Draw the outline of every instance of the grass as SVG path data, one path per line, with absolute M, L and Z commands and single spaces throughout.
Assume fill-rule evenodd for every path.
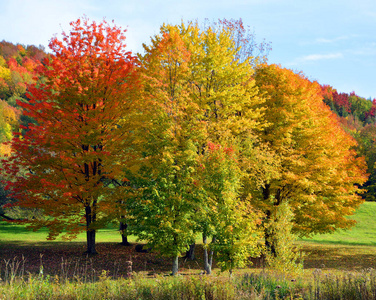
M 361 245 L 376 246 L 376 238 L 375 240 L 376 232 L 376 202 L 364 202 L 359 208 L 356 212 L 354 216 L 350 217 L 358 223 L 352 228 L 348 230 L 339 230 L 334 233 L 330 234 L 322 234 L 316 235 L 309 239 L 307 238 L 301 239 L 301 241 L 325 244 L 357 245 Z
M 86 233 L 84 232 L 80 233 L 75 240 L 71 241 L 63 241 L 61 237 L 58 237 L 56 240 L 50 241 L 47 240 L 48 233 L 48 229 L 44 228 L 35 232 L 28 230 L 26 230 L 25 225 L 21 225 L 12 223 L 9 223 L 5 221 L 0 221 L 0 243 L 12 243 L 23 244 L 27 245 L 31 243 L 38 244 L 42 244 L 46 245 L 60 242 L 69 243 L 86 242 Z M 106 228 L 98 230 L 96 237 L 97 241 L 104 242 L 112 242 L 112 243 L 121 241 L 121 237 L 117 226 L 113 225 L 110 225 Z M 135 242 L 137 238 L 131 236 L 127 239 L 131 242 Z
M 151 299 L 155 300 L 164 299 L 184 300 L 203 299 L 231 300 L 240 299 L 261 300 L 274 299 L 304 299 L 327 300 L 333 299 L 352 300 L 357 299 L 370 300 L 376 298 L 376 271 L 370 270 L 358 274 L 348 273 L 340 275 L 324 274 L 319 270 L 315 270 L 312 280 L 307 281 L 302 279 L 292 280 L 274 273 L 247 273 L 232 278 L 216 276 L 194 276 L 176 277 L 156 276 L 151 280 L 143 276 L 136 275 L 132 278 L 112 280 L 106 272 L 102 272 L 97 281 L 85 281 L 77 277 L 73 280 L 65 280 L 59 276 L 51 277 L 42 275 L 22 277 L 9 277 L 0 284 L 0 299 L 4 300 L 29 299 L 89 299 L 93 300 L 100 299 Z
M 348 230 L 339 230 L 331 234 L 319 234 L 314 236 L 310 239 L 307 238 L 299 239 L 299 243 L 306 254 L 306 258 L 304 264 L 305 269 L 320 269 L 336 273 L 344 271 L 361 271 L 368 268 L 376 269 L 376 206 L 376 202 L 364 202 L 351 218 L 358 223 L 352 228 Z
M 162 299 L 186 300 L 197 299 L 224 299 L 228 300 L 237 299 L 278 299 L 282 299 L 294 292 L 295 285 L 285 281 L 273 279 L 263 276 L 245 275 L 234 279 L 204 276 L 174 277 L 156 277 L 152 281 L 140 276 L 130 280 L 119 279 L 115 281 L 110 279 L 104 275 L 99 281 L 84 283 L 78 281 L 74 281 L 61 283 L 56 279 L 52 280 L 41 276 L 27 279 L 26 281 L 20 280 L 15 281 L 10 284 L 0 285 L 0 298 L 12 300 L 17 299 L 125 299 L 151 299 L 155 300 Z
M 228 273 L 218 274 L 216 267 L 212 277 L 202 276 L 202 245 L 196 246 L 196 261 L 180 260 L 180 278 L 168 278 L 171 267 L 171 260 L 156 253 L 137 253 L 133 247 L 120 246 L 121 237 L 115 225 L 98 231 L 97 242 L 98 255 L 90 257 L 84 255 L 86 238 L 84 232 L 76 240 L 68 242 L 60 239 L 53 241 L 46 241 L 47 229 L 36 232 L 27 231 L 24 226 L 0 221 L 0 279 L 0 299 L 41 299 L 45 297 L 60 299 L 123 299 L 126 294 L 128 299 L 284 299 L 376 299 L 376 263 L 376 241 L 372 239 L 376 234 L 376 203 L 364 203 L 358 210 L 354 218 L 359 223 L 351 230 L 337 232 L 333 234 L 317 235 L 312 238 L 298 241 L 306 255 L 304 259 L 304 272 L 294 284 L 289 279 L 273 273 L 269 274 L 265 273 L 262 259 L 253 259 L 254 264 L 244 269 L 235 271 L 235 279 L 228 279 Z M 133 263 L 132 267 L 136 277 L 132 280 L 125 280 L 126 274 L 125 265 L 130 259 Z M 135 237 L 129 239 L 134 243 Z
M 351 218 L 358 222 L 354 227 L 348 230 L 339 230 L 331 234 L 320 234 L 316 235 L 311 238 L 307 238 L 299 239 L 299 242 L 308 243 L 333 244 L 342 245 L 361 245 L 376 246 L 376 202 L 364 202 Z M 62 242 L 61 237 L 54 241 L 46 241 L 48 233 L 48 229 L 43 229 L 36 232 L 26 230 L 24 226 L 0 221 L 0 243 L 14 242 L 21 243 L 44 243 Z M 118 231 L 118 227 L 114 225 L 110 225 L 106 228 L 100 229 L 97 234 L 97 241 L 105 243 L 109 242 L 113 243 L 120 242 L 120 235 Z M 86 242 L 86 233 L 82 233 L 72 242 Z M 129 237 L 130 242 L 136 242 L 136 237 Z

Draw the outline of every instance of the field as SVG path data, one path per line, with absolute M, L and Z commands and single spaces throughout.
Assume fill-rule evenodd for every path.
M 304 265 L 306 269 L 317 268 L 327 270 L 345 270 L 349 271 L 360 270 L 370 268 L 376 268 L 376 203 L 372 202 L 365 202 L 358 210 L 356 214 L 351 218 L 358 222 L 351 230 L 341 231 L 331 234 L 317 235 L 310 239 L 301 239 L 298 241 L 307 255 Z
M 354 245 L 359 245 L 376 246 L 376 240 L 375 236 L 376 232 L 376 202 L 367 202 L 363 203 L 356 213 L 351 219 L 357 220 L 357 224 L 350 230 L 346 231 L 342 230 L 332 234 L 318 235 L 315 236 L 311 239 L 304 239 L 307 241 L 323 244 L 331 244 Z
M 26 231 L 23 226 L 0 222 L 0 277 L 9 281 L 11 274 L 15 277 L 36 276 L 47 276 L 52 278 L 82 280 L 94 282 L 101 278 L 119 279 L 127 276 L 126 263 L 131 260 L 133 271 L 136 276 L 151 280 L 160 276 L 164 277 L 170 273 L 171 263 L 169 259 L 156 253 L 140 253 L 135 251 L 136 240 L 131 237 L 132 246 L 128 247 L 120 245 L 120 236 L 115 227 L 100 230 L 97 239 L 97 245 L 98 255 L 88 257 L 84 255 L 85 247 L 85 234 L 80 235 L 76 241 L 46 241 L 47 231 L 32 232 Z M 318 269 L 325 274 L 332 274 L 337 275 L 346 272 L 355 272 L 360 275 L 365 270 L 376 269 L 376 239 L 372 239 L 376 233 L 376 203 L 364 203 L 354 217 L 358 223 L 352 230 L 339 232 L 329 235 L 318 235 L 310 239 L 303 239 L 296 241 L 305 253 L 304 262 L 304 271 L 301 276 L 302 280 L 315 280 L 313 275 Z M 196 248 L 196 259 L 193 261 L 180 259 L 180 275 L 190 275 L 194 276 L 202 274 L 202 245 L 198 244 Z M 265 271 L 262 259 L 255 258 L 248 268 L 236 271 L 236 276 L 244 276 L 241 274 L 259 274 Z M 214 269 L 213 280 L 221 280 L 221 278 L 228 278 L 228 273 L 219 274 L 218 269 Z

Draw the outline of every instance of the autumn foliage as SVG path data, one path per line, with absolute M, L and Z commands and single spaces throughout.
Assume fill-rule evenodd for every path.
M 267 65 L 265 53 L 271 48 L 267 43 L 257 45 L 241 21 L 223 20 L 205 27 L 193 22 L 172 25 L 164 24 L 137 58 L 125 49 L 125 32 L 113 24 L 91 22 L 84 18 L 71 23 L 71 31 L 63 34 L 62 40 L 52 38 L 49 46 L 53 53 L 40 62 L 41 53 L 37 48 L 11 47 L 4 42 L 0 51 L 0 93 L 0 118 L 5 124 L 0 129 L 0 142 L 12 141 L 1 146 L 8 156 L 0 162 L 10 196 L 18 202 L 7 205 L 42 211 L 44 216 L 25 220 L 35 230 L 45 226 L 49 228 L 49 238 L 53 239 L 63 232 L 66 239 L 74 238 L 80 231 L 87 231 L 87 253 L 95 253 L 95 232 L 110 222 L 121 221 L 123 234 L 130 233 L 147 242 L 151 248 L 173 257 L 173 275 L 177 273 L 179 259 L 200 234 L 203 238 L 205 271 L 209 275 L 214 251 L 219 265 L 224 270 L 246 265 L 250 255 L 259 255 L 258 240 L 263 237 L 267 248 L 283 245 L 273 234 L 280 225 L 302 236 L 334 231 L 339 228 L 348 228 L 355 223 L 348 218 L 363 200 L 359 195 L 359 188 L 367 179 L 365 161 L 354 152 L 358 144 L 343 128 L 332 110 L 337 112 L 347 123 L 374 119 L 375 104 L 366 103 L 354 94 L 341 94 L 331 87 L 312 82 L 303 75 L 277 65 Z M 374 132 L 370 129 L 360 133 L 365 143 L 374 144 Z M 283 224 L 277 224 L 284 211 L 289 212 Z M 352 120 L 346 119 L 349 113 L 356 115 Z
M 136 59 L 124 47 L 125 37 L 122 30 L 105 22 L 98 24 L 79 19 L 71 23 L 72 29 L 69 34 L 63 34 L 63 41 L 53 38 L 49 45 L 54 54 L 44 62 L 40 70 L 44 80 L 28 87 L 28 103 L 17 102 L 23 109 L 25 114 L 36 122 L 23 128 L 27 131 L 24 136 L 17 135 L 12 142 L 14 153 L 4 165 L 13 180 L 8 182 L 8 188 L 12 189 L 12 197 L 19 199 L 18 205 L 31 208 L 35 207 L 44 209 L 46 219 L 33 221 L 34 229 L 46 225 L 50 230 L 49 238 L 55 238 L 61 231 L 73 237 L 82 230 L 86 230 L 88 237 L 88 253 L 95 253 L 95 231 L 101 222 L 106 222 L 107 215 L 121 190 L 111 191 L 106 183 L 114 178 L 118 178 L 121 166 L 130 158 L 127 148 L 130 136 L 129 118 L 137 102 L 135 95 L 137 90 L 136 69 Z M 80 226 L 83 221 L 86 226 Z
M 294 214 L 294 230 L 301 235 L 309 235 L 313 233 L 331 232 L 337 228 L 347 228 L 354 223 L 345 217 L 352 214 L 354 210 L 362 201 L 358 193 L 358 185 L 364 183 L 366 179 L 364 158 L 358 158 L 354 149 L 356 142 L 341 127 L 335 116 L 326 105 L 322 102 L 320 85 L 310 81 L 302 75 L 280 67 L 275 64 L 258 68 L 256 75 L 256 81 L 262 94 L 265 96 L 267 112 L 264 117 L 271 124 L 263 132 L 261 136 L 264 142 L 270 145 L 279 158 L 280 168 L 275 177 L 265 182 L 261 190 L 261 194 L 255 198 L 258 207 L 262 208 L 268 215 L 283 202 L 288 201 Z

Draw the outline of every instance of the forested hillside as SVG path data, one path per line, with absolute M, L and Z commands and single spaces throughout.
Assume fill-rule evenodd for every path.
M 47 55 L 43 46 L 36 47 L 32 44 L 27 46 L 19 44 L 15 45 L 4 40 L 0 42 L 0 155 L 2 156 L 11 154 L 11 148 L 9 144 L 4 143 L 13 139 L 14 133 L 22 131 L 20 127 L 22 125 L 26 126 L 33 121 L 22 113 L 22 109 L 16 101 L 27 102 L 26 92 L 29 85 L 36 82 L 38 75 L 38 68 L 42 63 L 42 61 Z M 5 218 L 12 218 L 12 216 L 5 216 L 3 206 L 13 202 L 7 195 L 9 193 L 4 190 L 4 185 L 0 184 L 0 215 Z M 0 176 L 3 178 L 5 171 L 1 169 Z M 13 215 L 16 218 L 22 216 Z
M 376 201 L 376 176 L 374 166 L 375 168 L 376 154 L 376 99 L 366 99 L 357 95 L 356 92 L 346 93 L 338 93 L 335 88 L 328 85 L 321 85 L 323 100 L 338 117 L 343 127 L 358 143 L 356 150 L 359 156 L 364 156 L 367 163 L 367 172 L 369 175 L 369 179 L 361 188 L 365 190 L 362 196 L 366 201 Z

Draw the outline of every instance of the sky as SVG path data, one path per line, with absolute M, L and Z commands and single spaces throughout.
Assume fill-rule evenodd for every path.
M 85 15 L 91 20 L 99 22 L 106 19 L 127 30 L 127 47 L 135 53 L 142 52 L 142 43 L 149 44 L 152 36 L 158 34 L 160 26 L 164 23 L 179 24 L 183 21 L 197 20 L 202 23 L 206 19 L 213 21 L 220 19 L 241 19 L 255 34 L 258 42 L 264 41 L 271 43 L 272 48 L 268 57 L 269 63 L 276 63 L 284 67 L 303 72 L 310 80 L 316 80 L 321 84 L 329 84 L 340 92 L 349 93 L 353 91 L 359 96 L 369 99 L 376 98 L 376 0 L 188 0 L 136 0 L 0 0 L 0 40 L 27 45 L 42 45 L 48 48 L 49 40 L 55 35 L 59 36 L 62 31 L 69 32 L 70 28 L 69 23 Z

